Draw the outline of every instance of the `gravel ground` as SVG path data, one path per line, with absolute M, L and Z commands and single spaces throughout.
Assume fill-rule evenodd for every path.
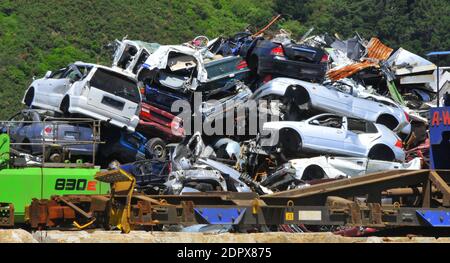
M 335 235 L 331 233 L 283 233 L 279 232 L 265 233 L 239 234 L 225 233 L 221 234 L 197 233 L 173 232 L 155 232 L 133 231 L 128 234 L 122 234 L 117 231 L 59 231 L 55 230 L 49 231 L 39 231 L 31 233 L 21 229 L 10 229 L 8 230 L 0 230 L 0 243 L 105 243 L 450 243 L 450 238 L 414 237 L 343 237 Z

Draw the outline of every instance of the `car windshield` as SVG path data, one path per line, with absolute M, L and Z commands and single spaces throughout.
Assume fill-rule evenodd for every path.
M 94 87 L 131 101 L 135 103 L 140 103 L 140 96 L 138 88 L 136 83 L 128 78 L 117 73 L 99 68 L 95 73 L 90 82 L 92 87 Z

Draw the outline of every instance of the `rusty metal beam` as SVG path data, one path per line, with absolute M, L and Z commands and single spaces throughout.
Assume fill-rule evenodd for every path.
M 92 214 L 86 212 L 71 202 L 67 200 L 63 197 L 59 196 L 61 197 L 56 197 L 56 200 L 60 200 L 61 201 L 71 208 L 85 217 L 85 218 L 90 219 L 92 218 Z
M 443 197 L 443 205 L 447 207 L 450 206 L 450 188 L 448 184 L 442 179 L 436 171 L 430 171 L 429 178 L 430 180 L 437 189 L 442 193 Z
M 116 224 L 108 220 L 110 212 L 130 205 L 131 209 L 129 217 L 126 222 L 132 227 L 147 227 L 159 224 L 182 224 L 186 225 L 204 223 L 205 219 L 200 216 L 197 211 L 207 209 L 238 209 L 245 212 L 239 224 L 246 225 L 268 225 L 291 224 L 371 226 L 377 227 L 392 226 L 418 226 L 427 225 L 427 222 L 421 222 L 416 212 L 423 207 L 436 211 L 450 212 L 450 209 L 439 205 L 441 201 L 433 198 L 440 197 L 440 192 L 444 197 L 444 204 L 448 203 L 450 195 L 450 188 L 447 181 L 449 177 L 443 177 L 437 172 L 427 170 L 409 171 L 402 171 L 398 170 L 373 174 L 315 185 L 302 189 L 298 189 L 259 197 L 253 193 L 235 193 L 225 192 L 193 193 L 185 195 L 155 195 L 131 194 L 88 196 L 79 195 L 59 197 L 54 197 L 50 200 L 34 200 L 30 208 L 31 225 L 33 228 L 45 226 L 50 227 L 66 224 L 79 219 L 84 219 L 93 214 L 99 219 L 90 227 L 103 227 L 102 223 Z M 422 194 L 423 204 L 412 203 L 409 207 L 404 207 L 406 203 L 396 202 L 390 205 L 381 204 L 381 197 L 388 195 L 392 189 L 401 193 L 411 193 L 420 198 L 421 192 L 414 189 L 423 189 Z M 367 197 L 365 202 L 356 201 L 356 197 Z M 435 185 L 436 195 L 432 191 L 432 185 Z M 89 209 L 89 213 L 79 208 Z
M 429 170 L 403 171 L 396 171 L 382 172 L 348 179 L 344 179 L 311 186 L 301 189 L 295 189 L 259 197 L 268 204 L 284 204 L 287 200 L 291 200 L 297 205 L 323 205 L 326 201 L 327 196 L 334 196 L 347 197 L 369 195 L 370 199 L 377 200 L 380 198 L 382 191 L 394 188 L 402 187 L 408 187 L 421 184 L 427 179 Z

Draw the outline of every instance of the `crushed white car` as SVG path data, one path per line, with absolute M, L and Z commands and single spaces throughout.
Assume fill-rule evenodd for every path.
M 264 123 L 263 129 L 264 133 L 271 135 L 265 143 L 267 147 L 272 148 L 275 146 L 277 152 L 281 152 L 288 157 L 294 157 L 301 153 L 307 152 L 308 153 L 331 154 L 341 156 L 366 157 L 371 159 L 391 161 L 395 160 L 404 161 L 405 157 L 402 140 L 393 132 L 383 125 L 374 123 L 360 119 L 353 118 L 331 114 L 321 114 L 300 122 L 291 121 L 269 122 Z
M 50 110 L 65 114 L 79 114 L 110 123 L 121 128 L 125 128 L 133 133 L 139 122 L 139 117 L 141 97 L 136 80 L 132 77 L 116 70 L 100 65 L 81 62 L 75 62 L 67 67 L 59 70 L 53 73 L 49 70 L 44 78 L 34 80 L 26 91 L 22 102 L 27 106 Z
M 365 158 L 339 157 L 320 156 L 318 157 L 303 159 L 294 159 L 289 161 L 289 165 L 295 169 L 297 178 L 301 180 L 329 178 L 352 177 L 383 171 L 398 170 L 414 170 L 421 169 L 421 158 L 416 158 L 406 163 L 384 161 Z
M 276 171 L 266 177 L 260 184 L 273 190 L 285 190 L 301 186 L 307 186 L 309 182 L 316 180 L 349 178 L 383 171 L 400 170 L 414 170 L 421 169 L 421 158 L 416 158 L 406 163 L 382 161 L 365 158 L 341 157 L 319 156 L 319 157 L 296 159 L 291 160 L 277 169 Z
M 150 43 L 141 41 L 133 40 L 129 40 L 125 38 L 121 40 L 123 41 L 115 40 L 115 54 L 114 52 L 112 67 L 119 70 L 123 71 L 134 76 L 138 74 L 142 66 L 151 54 L 157 50 L 161 45 L 157 43 Z

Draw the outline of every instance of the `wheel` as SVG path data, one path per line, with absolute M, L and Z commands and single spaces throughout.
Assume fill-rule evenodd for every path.
M 26 94 L 25 97 L 24 102 L 26 106 L 31 107 L 32 103 L 34 99 L 34 88 L 30 88 Z
M 393 161 L 395 160 L 395 156 L 391 149 L 388 147 L 384 145 L 376 145 L 378 146 L 374 146 L 370 151 L 368 157 L 369 159 L 387 161 Z
M 162 139 L 158 138 L 153 138 L 149 140 L 148 141 L 145 146 L 146 151 L 149 155 L 149 158 L 160 161 L 165 161 L 166 159 L 167 154 L 166 149 L 166 145 L 164 141 Z

